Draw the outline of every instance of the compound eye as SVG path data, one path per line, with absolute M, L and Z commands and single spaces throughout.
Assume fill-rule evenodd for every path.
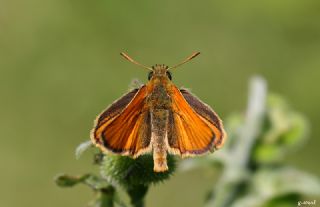
M 168 78 L 171 80 L 172 80 L 172 76 L 170 71 L 167 71 L 166 73 Z
M 153 74 L 153 72 L 149 72 L 148 75 L 148 80 L 150 80 L 152 78 Z

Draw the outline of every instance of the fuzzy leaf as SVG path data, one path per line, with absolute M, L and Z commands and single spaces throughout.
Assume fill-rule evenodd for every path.
M 259 170 L 253 177 L 250 181 L 249 188 L 248 192 L 245 195 L 234 202 L 235 204 L 231 207 L 255 207 L 276 206 L 275 203 L 279 202 L 283 204 L 288 202 L 288 205 L 293 203 L 297 203 L 298 199 L 304 195 L 309 195 L 315 196 L 320 195 L 320 180 L 316 177 L 289 167 L 285 167 L 281 168 L 277 168 L 273 169 L 268 168 Z
M 74 176 L 63 174 L 59 175 L 55 178 L 55 180 L 56 184 L 61 187 L 71 187 L 77 184 L 81 183 L 86 185 L 90 187 L 94 190 L 100 190 L 109 187 L 110 185 L 107 181 L 103 179 L 91 174 L 87 174 L 80 176 Z
M 261 135 L 257 145 L 255 147 L 253 153 L 253 159 L 256 163 L 260 164 L 264 164 L 277 163 L 283 160 L 284 157 L 292 150 L 300 147 L 307 138 L 306 134 L 308 133 L 308 125 L 306 119 L 301 115 L 290 108 L 283 99 L 278 96 L 274 95 L 270 95 L 268 98 L 267 111 L 267 115 L 264 124 L 264 128 Z
M 82 143 L 77 147 L 75 152 L 76 158 L 77 159 L 79 159 L 83 153 L 91 147 L 93 146 L 92 142 L 89 140 L 90 141 L 86 141 Z
M 84 184 L 88 185 L 89 186 L 93 189 L 95 190 L 99 190 L 104 189 L 109 187 L 110 185 L 107 181 L 101 178 L 94 175 L 91 175 L 84 180 Z
M 89 176 L 91 175 L 87 174 L 80 176 L 72 176 L 64 174 L 60 174 L 62 175 L 58 175 L 55 179 L 56 184 L 61 187 L 71 187 L 77 184 L 84 182 Z

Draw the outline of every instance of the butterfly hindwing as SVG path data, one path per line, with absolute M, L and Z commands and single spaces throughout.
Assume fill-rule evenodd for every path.
M 134 92 L 130 95 L 128 94 L 118 101 L 122 106 L 120 107 L 111 106 L 97 118 L 96 126 L 92 133 L 93 139 L 97 145 L 103 150 L 113 151 L 112 152 L 136 157 L 142 153 L 152 150 L 149 148 L 151 135 L 150 118 L 149 110 L 146 107 L 145 100 L 147 93 L 146 86 L 142 86 L 134 95 L 128 103 L 129 98 Z M 128 102 L 123 108 L 124 102 Z M 114 108 L 114 111 L 109 109 Z
M 192 107 L 193 104 L 189 104 L 189 103 L 180 90 L 174 86 L 172 86 L 172 112 L 169 113 L 168 142 L 169 151 L 175 154 L 179 154 L 182 156 L 189 156 L 201 154 L 211 151 L 219 147 L 215 145 L 219 139 L 223 137 L 224 133 L 222 129 L 215 124 L 215 122 L 208 118 L 212 114 L 205 110 L 200 111 L 201 106 L 198 110 Z M 208 110 L 211 112 L 213 110 Z M 218 123 L 221 125 L 221 122 Z

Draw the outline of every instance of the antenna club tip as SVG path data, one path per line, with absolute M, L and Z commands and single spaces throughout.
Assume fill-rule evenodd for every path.
M 132 62 L 134 62 L 134 60 L 125 53 L 123 52 L 121 52 L 120 55 L 126 59 Z
M 130 57 L 130 56 L 123 52 L 119 52 L 121 53 L 119 54 L 127 60 L 133 63 L 134 64 L 135 64 L 146 69 L 151 70 L 153 69 L 151 68 L 141 64 Z

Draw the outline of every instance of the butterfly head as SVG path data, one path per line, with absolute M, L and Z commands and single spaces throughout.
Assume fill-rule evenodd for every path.
M 149 81 L 152 77 L 156 77 L 161 78 L 166 77 L 170 79 L 171 80 L 172 78 L 171 73 L 168 71 L 169 67 L 163 64 L 157 64 L 151 67 L 153 71 L 150 71 L 148 75 L 148 79 Z

